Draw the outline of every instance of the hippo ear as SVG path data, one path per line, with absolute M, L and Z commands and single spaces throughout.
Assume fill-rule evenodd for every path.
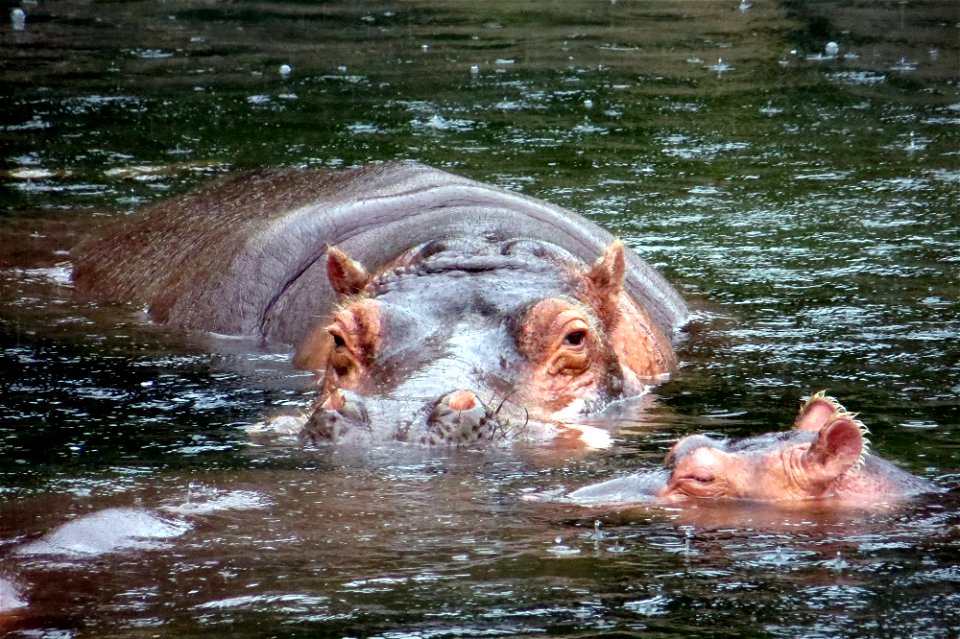
M 618 323 L 620 316 L 618 310 L 624 282 L 626 267 L 623 243 L 619 240 L 614 240 L 607 248 L 604 253 L 586 273 L 587 278 L 592 285 L 594 298 L 592 304 L 607 330 L 613 330 Z
M 839 413 L 845 412 L 842 406 L 833 398 L 826 395 L 823 390 L 811 396 L 802 406 L 794 423 L 794 429 L 809 432 L 817 432 Z
M 820 429 L 819 434 L 803 457 L 804 468 L 811 474 L 811 479 L 818 480 L 827 483 L 855 466 L 860 461 L 864 448 L 863 435 L 857 423 L 848 417 L 838 417 Z
M 331 246 L 327 252 L 327 272 L 329 281 L 336 294 L 341 297 L 356 294 L 363 290 L 370 281 L 371 277 L 367 270 L 359 263 L 353 260 L 337 247 Z
M 622 290 L 626 267 L 623 244 L 620 240 L 614 240 L 606 249 L 604 255 L 599 258 L 586 274 L 602 298 L 608 300 L 616 299 Z

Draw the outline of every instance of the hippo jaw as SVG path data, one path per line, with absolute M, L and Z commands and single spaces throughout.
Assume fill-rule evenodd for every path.
M 592 409 L 625 394 L 641 394 L 646 379 L 667 372 L 672 360 L 655 348 L 646 348 L 656 340 L 641 333 L 645 327 L 641 311 L 623 295 L 623 247 L 617 242 L 592 267 L 584 267 L 536 242 L 508 243 L 479 239 L 474 242 L 458 242 L 453 251 L 435 243 L 402 256 L 386 270 L 374 276 L 334 247 L 328 254 L 328 276 L 342 303 L 328 324 L 313 333 L 297 357 L 311 361 L 322 373 L 320 400 L 304 432 L 306 441 L 336 440 L 348 430 L 372 433 L 373 439 L 397 439 L 428 444 L 488 441 L 514 435 L 530 422 L 555 422 L 574 408 Z

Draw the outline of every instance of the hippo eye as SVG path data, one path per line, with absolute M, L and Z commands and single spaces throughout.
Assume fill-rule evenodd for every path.
M 576 330 L 571 332 L 565 336 L 564 341 L 567 345 L 577 347 L 583 344 L 587 335 L 586 331 L 581 329 L 582 330 Z
M 713 482 L 716 479 L 714 475 L 707 471 L 702 470 L 691 473 L 684 478 L 696 482 L 705 484 Z
M 337 332 L 331 331 L 331 334 L 333 338 L 334 344 L 336 348 L 342 348 L 346 346 L 345 340 L 343 336 Z

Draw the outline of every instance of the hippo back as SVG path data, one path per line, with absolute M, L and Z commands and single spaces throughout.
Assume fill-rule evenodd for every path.
M 373 273 L 404 252 L 429 241 L 478 236 L 500 239 L 532 239 L 552 243 L 591 264 L 613 239 L 610 234 L 583 217 L 548 203 L 412 162 L 392 162 L 347 171 L 301 170 L 269 170 L 239 175 L 165 203 L 124 220 L 98 238 L 82 242 L 74 251 L 74 282 L 78 291 L 101 299 L 129 301 L 147 306 L 155 321 L 185 328 L 231 334 L 257 335 L 297 345 L 336 301 L 327 279 L 325 255 L 328 247 L 335 244 Z M 681 297 L 656 270 L 629 251 L 626 291 L 645 308 L 664 335 L 670 335 L 686 320 L 687 310 Z

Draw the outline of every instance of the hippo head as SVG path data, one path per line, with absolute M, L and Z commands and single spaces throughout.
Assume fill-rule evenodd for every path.
M 848 473 L 855 472 L 863 462 L 864 440 L 860 425 L 850 417 L 839 417 L 827 423 L 817 432 L 798 430 L 768 434 L 731 443 L 699 435 L 687 437 L 677 442 L 667 456 L 665 464 L 670 473 L 665 486 L 659 493 L 660 498 L 669 501 L 690 497 L 744 499 L 767 501 L 793 501 L 832 496 L 839 481 Z
M 866 427 L 834 399 L 821 392 L 815 394 L 804 403 L 791 431 L 760 435 L 735 442 L 721 441 L 699 435 L 689 436 L 676 443 L 666 457 L 665 468 L 668 473 L 656 496 L 662 500 L 674 501 L 691 497 L 739 499 L 784 502 L 819 500 L 860 505 L 895 502 L 907 496 L 934 490 L 931 484 L 870 453 Z
M 748 500 L 768 502 L 798 502 L 808 500 L 825 500 L 859 506 L 895 502 L 905 497 L 935 490 L 931 484 L 870 453 L 866 427 L 836 401 L 821 392 L 814 395 L 804 403 L 792 429 L 733 441 L 701 435 L 691 435 L 679 440 L 667 454 L 663 467 L 583 487 L 569 494 L 568 499 L 582 503 L 680 502 L 691 498 Z
M 405 253 L 375 274 L 334 246 L 327 252 L 327 274 L 340 303 L 329 321 L 315 329 L 298 352 L 297 364 L 321 372 L 320 396 L 302 436 L 310 442 L 339 439 L 349 434 L 424 443 L 465 443 L 502 438 L 533 422 L 556 422 L 599 407 L 613 399 L 642 392 L 645 384 L 670 370 L 673 354 L 644 311 L 623 292 L 625 265 L 623 245 L 614 241 L 594 264 L 585 265 L 560 248 L 536 241 L 475 238 L 430 242 Z

